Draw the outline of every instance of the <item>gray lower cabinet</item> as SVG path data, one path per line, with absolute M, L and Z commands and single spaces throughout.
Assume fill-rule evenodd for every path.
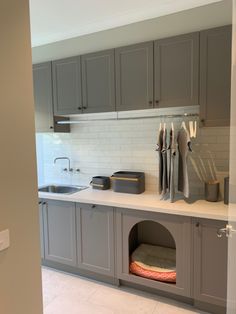
M 118 278 L 127 281 L 144 286 L 187 297 L 191 297 L 191 281 L 192 277 L 191 272 L 191 218 L 172 215 L 148 212 L 137 211 L 129 209 L 116 209 L 116 216 L 117 252 L 117 274 Z M 176 248 L 176 266 L 177 280 L 176 284 L 170 284 L 148 279 L 134 275 L 129 272 L 129 264 L 130 256 L 135 248 L 142 243 L 164 246 L 165 247 Z
M 89 113 L 104 112 L 115 111 L 115 78 L 114 49 L 109 50 L 87 54 L 81 57 L 82 73 L 82 81 L 83 103 L 83 113 Z
M 53 132 L 53 114 L 52 91 L 52 83 L 51 66 L 51 62 L 44 63 L 33 65 L 33 81 L 34 93 L 35 115 L 35 122 L 36 132 Z
M 116 111 L 128 110 L 143 109 L 153 108 L 153 42 L 148 42 L 115 49 L 116 82 Z
M 108 206 L 85 204 L 52 200 L 40 200 L 39 205 L 41 236 L 41 256 L 45 261 L 56 262 L 54 267 L 72 266 L 70 272 L 82 270 L 97 274 L 153 289 L 185 297 L 197 307 L 213 313 L 225 313 L 227 286 L 227 237 L 217 237 L 217 231 L 225 226 L 226 222 L 213 220 L 193 218 L 189 217 L 119 208 L 114 209 Z M 144 278 L 130 273 L 129 268 L 130 256 L 140 243 L 163 246 L 176 249 L 176 271 L 177 279 L 175 284 L 166 283 Z
M 210 127 L 219 126 L 228 126 L 230 122 L 230 97 L 231 75 L 231 41 L 232 27 L 230 26 L 218 27 L 220 28 L 211 29 L 200 32 L 200 117 L 202 126 Z
M 226 222 L 220 221 L 201 219 L 194 219 L 193 229 L 194 227 L 194 258 L 193 256 L 194 264 L 194 298 L 195 300 L 224 307 L 226 306 L 227 282 L 227 238 L 224 236 L 220 238 L 217 235 L 217 231 L 221 228 L 225 228 Z
M 154 106 L 162 108 L 183 106 L 198 105 L 199 103 L 198 97 L 199 83 L 199 32 L 192 33 L 155 41 L 154 46 L 154 55 L 155 71 L 154 90 L 155 94 L 154 99 Z
M 52 62 L 53 78 L 53 93 L 54 113 L 55 115 L 78 114 L 82 112 L 82 97 L 81 74 L 80 58 L 81 57 L 77 56 L 64 59 L 58 60 Z
M 106 206 L 86 204 L 77 204 L 76 212 L 77 216 L 77 239 L 78 261 L 78 267 L 83 269 L 110 276 L 114 276 L 114 217 L 113 208 Z
M 52 261 L 71 266 L 76 266 L 76 234 L 75 203 L 52 200 L 43 201 L 43 220 L 44 234 L 45 256 L 45 260 Z
M 40 199 L 38 203 L 39 207 L 39 217 L 40 233 L 40 244 L 41 254 L 41 258 L 43 259 L 45 258 L 44 247 L 44 235 L 43 218 L 43 207 L 42 202 Z

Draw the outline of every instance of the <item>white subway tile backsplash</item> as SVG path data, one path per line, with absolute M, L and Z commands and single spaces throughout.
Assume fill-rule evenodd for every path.
M 93 175 L 110 175 L 114 172 L 120 170 L 135 170 L 144 171 L 146 176 L 146 190 L 158 191 L 158 155 L 156 151 L 156 142 L 160 119 L 156 118 L 149 119 L 108 121 L 97 121 L 71 125 L 71 134 L 38 134 L 37 147 L 41 152 L 38 156 L 38 164 L 40 164 L 40 175 L 45 178 L 39 182 L 50 183 L 81 184 L 88 185 Z M 197 139 L 192 140 L 193 153 L 189 154 L 189 167 L 190 191 L 192 195 L 202 195 L 204 191 L 204 184 L 201 182 L 197 173 L 206 173 L 206 177 L 210 177 L 211 167 L 215 171 L 227 173 L 229 168 L 229 128 L 222 127 L 220 128 L 203 128 L 198 130 L 197 135 Z M 71 174 L 61 171 L 67 164 L 61 161 L 54 165 L 52 160 L 59 156 L 66 156 L 71 158 L 73 168 L 80 168 L 80 172 Z M 176 129 L 180 127 L 182 119 L 175 119 L 174 124 Z M 173 120 L 166 118 L 167 128 Z M 177 178 L 177 157 L 176 159 L 176 180 Z M 186 117 L 186 125 L 188 126 L 187 121 L 192 119 Z

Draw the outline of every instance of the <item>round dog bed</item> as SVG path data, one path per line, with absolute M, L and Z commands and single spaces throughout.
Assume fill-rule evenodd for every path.
M 157 246 L 146 244 L 142 244 L 131 254 L 130 268 L 130 272 L 136 275 L 146 278 L 165 282 L 176 283 L 176 250 L 171 248 L 166 248 L 161 246 Z

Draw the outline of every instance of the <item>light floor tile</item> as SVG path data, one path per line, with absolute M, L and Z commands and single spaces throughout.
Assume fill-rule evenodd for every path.
M 57 297 L 66 294 L 68 298 L 73 296 L 74 294 L 78 296 L 80 300 L 85 300 L 89 298 L 91 294 L 97 291 L 97 290 L 101 286 L 95 282 L 90 281 L 86 279 L 68 274 L 63 273 L 52 270 L 51 269 L 43 268 L 42 274 L 43 288 L 43 302 L 45 307 Z
M 143 296 L 139 296 L 134 294 L 130 291 L 126 291 L 121 288 L 103 287 L 93 294 L 89 299 L 90 302 L 95 304 L 104 306 L 115 311 L 116 314 L 120 314 L 124 313 L 131 314 L 148 314 L 153 312 L 156 306 L 156 301 Z
M 198 314 L 207 314 L 207 313 L 193 308 L 192 306 L 182 303 L 166 298 L 162 297 L 158 297 L 158 300 L 156 308 L 153 314 Z
M 83 301 L 78 297 L 72 296 L 68 294 L 69 295 L 64 295 L 56 297 L 44 310 L 44 314 L 96 314 L 113 314 L 115 313 L 111 310 L 104 307 L 92 304 L 91 303 L 87 301 Z
M 204 313 L 190 306 L 174 301 L 170 299 L 151 294 L 126 287 L 122 287 L 118 288 L 107 284 L 102 283 L 43 267 L 42 270 L 44 309 L 44 314 L 189 314 Z

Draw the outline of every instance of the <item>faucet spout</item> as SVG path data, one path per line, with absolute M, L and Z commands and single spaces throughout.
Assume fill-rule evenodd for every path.
M 64 171 L 68 171 L 69 170 L 71 172 L 74 170 L 71 168 L 71 164 L 70 159 L 69 157 L 58 157 L 54 159 L 54 165 L 57 161 L 58 160 L 67 160 L 68 162 L 68 170 L 66 167 L 64 170 Z

